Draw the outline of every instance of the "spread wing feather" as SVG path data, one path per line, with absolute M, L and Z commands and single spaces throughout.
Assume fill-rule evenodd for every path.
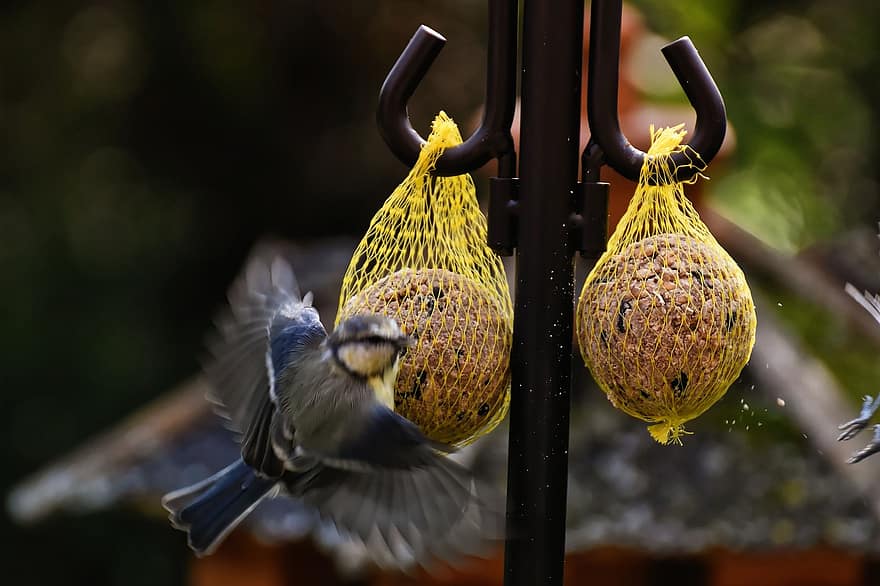
M 316 348 L 326 338 L 326 332 L 315 309 L 311 305 L 309 296 L 302 300 L 292 269 L 287 262 L 272 249 L 260 249 L 250 258 L 242 275 L 229 291 L 229 308 L 218 317 L 216 333 L 208 342 L 210 357 L 204 368 L 210 384 L 209 399 L 216 404 L 218 412 L 229 420 L 231 427 L 241 435 L 242 455 L 245 462 L 266 475 L 279 476 L 284 466 L 273 450 L 272 437 L 276 435 L 274 389 L 276 378 L 297 353 Z M 273 332 L 282 332 L 283 336 L 273 344 Z

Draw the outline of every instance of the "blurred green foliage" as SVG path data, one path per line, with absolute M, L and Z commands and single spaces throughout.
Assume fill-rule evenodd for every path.
M 476 1 L 379 0 L 360 2 L 273 2 L 109 0 L 73 3 L 7 2 L 0 9 L 0 315 L 3 382 L 0 404 L 6 423 L 0 432 L 6 455 L 0 491 L 194 372 L 204 330 L 252 241 L 267 233 L 298 240 L 363 230 L 373 210 L 406 171 L 382 144 L 374 123 L 375 98 L 385 74 L 419 23 L 427 23 L 451 39 L 411 104 L 415 125 L 424 131 L 435 111 L 443 107 L 465 127 L 482 100 L 485 5 Z M 880 216 L 875 149 L 880 99 L 878 6 L 864 2 L 639 1 L 649 29 L 669 38 L 690 34 L 724 91 L 738 146 L 726 173 L 710 182 L 711 193 L 726 213 L 773 244 L 790 251 Z M 161 521 L 120 511 L 89 518 L 67 517 L 22 530 L 0 515 L 5 581 L 11 584 L 182 584 L 186 554 L 180 538 Z M 677 94 L 649 96 L 658 100 L 682 100 Z
M 718 207 L 733 219 L 779 249 L 792 252 L 858 224 L 875 225 L 880 213 L 876 159 L 880 57 L 877 24 L 880 20 L 880 6 L 849 0 L 838 2 L 767 2 L 722 0 L 671 3 L 645 0 L 636 2 L 655 31 L 672 38 L 686 33 L 692 38 L 712 70 L 725 97 L 729 118 L 736 134 L 736 151 L 727 173 L 708 184 Z

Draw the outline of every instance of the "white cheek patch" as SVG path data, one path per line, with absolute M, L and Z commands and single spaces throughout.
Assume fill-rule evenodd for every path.
M 350 343 L 342 346 L 338 351 L 338 357 L 345 367 L 352 372 L 364 376 L 370 376 L 378 374 L 387 369 L 393 362 L 396 352 L 392 346 L 386 345 L 377 346 L 369 344 Z

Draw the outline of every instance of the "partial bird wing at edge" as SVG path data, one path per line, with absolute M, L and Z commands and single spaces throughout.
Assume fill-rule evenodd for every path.
M 848 283 L 845 286 L 845 291 L 864 308 L 868 311 L 871 316 L 880 324 L 880 295 L 873 295 L 867 292 L 859 292 L 852 284 Z

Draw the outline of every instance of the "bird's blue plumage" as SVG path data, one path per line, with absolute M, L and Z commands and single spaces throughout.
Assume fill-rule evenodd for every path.
M 387 468 L 407 468 L 425 463 L 425 456 L 427 452 L 417 449 L 430 443 L 417 426 L 403 417 L 381 406 L 376 406 L 368 416 L 366 421 L 359 433 L 351 437 L 349 441 L 340 447 L 339 456 L 344 459 L 349 459 Z M 448 452 L 452 449 L 444 446 Z
M 311 307 L 302 309 L 296 317 L 276 317 L 270 329 L 270 349 L 272 365 L 276 376 L 284 370 L 299 353 L 306 349 L 313 349 L 326 338 L 326 332 L 315 311 Z
M 233 464 L 206 480 L 191 487 L 167 495 L 163 501 L 164 506 L 171 512 L 171 521 L 176 527 L 187 530 L 189 544 L 196 554 L 203 555 L 210 553 L 228 532 L 268 494 L 275 485 L 277 481 L 259 477 L 243 460 L 239 459 Z

